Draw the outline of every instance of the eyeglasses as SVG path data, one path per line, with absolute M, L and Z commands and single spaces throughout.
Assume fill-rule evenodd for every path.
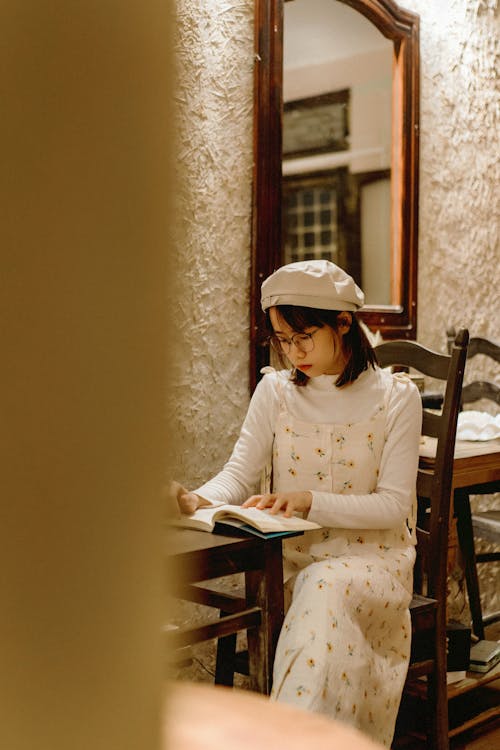
M 307 333 L 303 332 L 294 334 L 290 339 L 280 335 L 276 335 L 271 336 L 271 342 L 274 348 L 282 351 L 286 354 L 289 354 L 292 344 L 302 352 L 307 353 L 314 349 L 314 343 L 313 336 L 320 330 L 319 328 L 311 333 Z

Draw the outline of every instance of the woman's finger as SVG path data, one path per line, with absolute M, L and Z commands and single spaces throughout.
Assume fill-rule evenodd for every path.
M 179 506 L 181 513 L 190 515 L 195 512 L 198 507 L 199 503 L 198 497 L 195 493 L 188 493 L 180 495 L 178 500 Z
M 256 506 L 262 497 L 262 495 L 253 495 L 243 502 L 241 507 L 244 508 L 255 506 Z
M 276 497 L 276 494 L 264 494 L 266 495 L 261 495 L 261 498 L 257 505 L 258 508 L 261 509 L 272 507 Z
M 243 508 L 250 507 L 256 507 L 262 509 L 272 506 L 273 503 L 276 496 L 275 494 L 261 494 L 252 496 L 245 501 L 242 505 Z
M 273 496 L 273 501 L 272 506 L 270 509 L 270 514 L 275 514 L 279 513 L 288 502 L 286 496 L 279 494 Z

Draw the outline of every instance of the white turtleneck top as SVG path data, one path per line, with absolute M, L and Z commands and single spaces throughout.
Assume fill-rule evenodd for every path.
M 289 382 L 289 371 L 268 371 L 255 389 L 240 434 L 230 458 L 220 473 L 193 492 L 213 503 L 218 502 L 240 504 L 255 492 L 263 468 L 269 461 L 272 454 L 274 431 L 280 408 L 280 389 L 287 411 L 300 421 L 325 424 L 341 424 L 365 421 L 374 415 L 390 388 L 385 433 L 385 443 L 382 454 L 376 491 L 368 495 L 342 494 L 312 491 L 312 505 L 307 518 L 324 526 L 342 528 L 386 529 L 400 526 L 410 514 L 415 491 L 422 413 L 421 399 L 416 387 L 409 379 L 396 377 L 384 370 L 371 368 L 361 374 L 355 382 L 341 388 L 335 387 L 336 376 L 323 375 L 309 380 L 306 386 L 300 388 Z

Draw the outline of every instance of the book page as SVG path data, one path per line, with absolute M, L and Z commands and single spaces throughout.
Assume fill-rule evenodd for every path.
M 304 530 L 321 528 L 318 524 L 296 516 L 286 517 L 282 514 L 275 515 L 270 514 L 268 510 L 261 510 L 254 507 L 246 508 L 242 508 L 237 505 L 218 509 L 217 520 L 223 520 L 223 516 L 226 515 L 239 518 L 248 524 L 254 526 L 260 530 L 266 532 L 294 530 Z
M 287 518 L 283 515 L 271 515 L 268 511 L 258 509 L 254 507 L 246 508 L 226 504 L 221 506 L 200 508 L 190 516 L 186 515 L 174 520 L 173 525 L 209 531 L 213 531 L 215 521 L 222 521 L 227 517 L 237 518 L 254 527 L 264 532 L 287 531 L 295 531 L 321 528 L 317 523 L 295 516 Z

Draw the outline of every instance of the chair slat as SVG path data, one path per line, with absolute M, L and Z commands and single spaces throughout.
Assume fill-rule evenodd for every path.
M 423 435 L 431 437 L 438 437 L 442 428 L 442 421 L 441 416 L 429 411 L 424 409 L 423 411 L 422 432 Z
M 475 381 L 463 387 L 462 392 L 462 403 L 470 403 L 484 399 L 488 399 L 500 405 L 500 388 L 495 383 L 486 381 Z
M 482 337 L 477 337 L 475 336 L 470 338 L 467 356 L 467 360 L 479 354 L 482 354 L 491 358 L 497 362 L 500 362 L 500 345 L 493 341 Z
M 412 367 L 427 376 L 443 380 L 447 378 L 450 359 L 448 355 L 442 355 L 413 342 L 403 341 L 390 341 L 382 344 L 376 347 L 376 353 L 378 361 L 381 367 L 398 366 Z M 409 344 L 414 346 L 407 347 Z

